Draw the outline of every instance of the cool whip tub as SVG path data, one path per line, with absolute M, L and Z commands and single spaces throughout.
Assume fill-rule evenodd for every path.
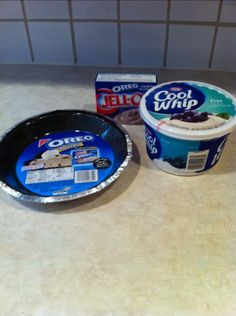
M 229 93 L 218 87 L 206 83 L 190 81 L 176 81 L 161 84 L 147 91 L 141 99 L 140 113 L 145 123 L 146 148 L 149 157 L 157 167 L 171 173 L 178 175 L 196 175 L 205 172 L 214 166 L 218 162 L 228 137 L 230 133 L 236 124 L 236 101 Z

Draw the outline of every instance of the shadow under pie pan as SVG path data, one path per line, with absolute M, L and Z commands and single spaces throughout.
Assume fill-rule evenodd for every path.
M 15 126 L 3 135 L 0 141 L 0 187 L 9 194 L 21 200 L 39 203 L 62 202 L 80 198 L 100 191 L 116 180 L 127 165 L 132 156 L 132 143 L 126 131 L 111 119 L 93 112 L 78 110 L 57 110 L 29 118 Z

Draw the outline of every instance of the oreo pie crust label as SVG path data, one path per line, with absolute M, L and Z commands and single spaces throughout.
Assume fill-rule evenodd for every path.
M 18 160 L 16 166 L 16 175 L 21 184 L 33 193 L 42 196 L 49 196 L 68 195 L 84 191 L 96 186 L 105 179 L 111 172 L 114 161 L 114 155 L 110 146 L 105 140 L 93 133 L 81 131 L 63 132 L 50 134 L 35 141 L 25 148 Z

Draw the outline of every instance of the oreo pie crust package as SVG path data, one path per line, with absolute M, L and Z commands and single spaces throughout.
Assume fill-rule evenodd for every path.
M 59 110 L 42 114 L 29 118 L 15 126 L 5 133 L 0 140 L 0 187 L 6 192 L 14 197 L 25 201 L 43 203 L 68 201 L 79 198 L 101 191 L 118 178 L 120 174 L 124 170 L 132 156 L 132 144 L 127 132 L 111 119 L 93 112 L 74 110 Z

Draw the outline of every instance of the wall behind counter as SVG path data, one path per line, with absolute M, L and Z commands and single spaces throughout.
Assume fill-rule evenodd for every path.
M 75 64 L 87 66 L 98 66 L 161 67 L 172 68 L 236 70 L 236 0 L 79 0 L 0 0 L 0 63 L 33 64 Z

